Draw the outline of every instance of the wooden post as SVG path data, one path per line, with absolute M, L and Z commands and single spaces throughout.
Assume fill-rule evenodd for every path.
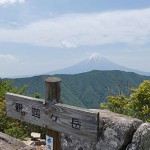
M 53 103 L 51 104 L 58 102 L 56 103 L 61 103 L 61 99 L 60 95 L 61 87 L 60 89 L 61 79 L 59 78 L 54 77 L 50 77 L 46 79 L 45 82 L 46 93 L 45 94 L 46 103 Z M 56 131 L 54 131 L 50 129 L 46 129 L 46 135 L 51 136 L 49 137 L 53 137 L 53 149 L 56 150 L 61 150 L 61 146 L 60 133 Z

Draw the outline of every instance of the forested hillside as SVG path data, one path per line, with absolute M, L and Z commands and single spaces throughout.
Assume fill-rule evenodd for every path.
M 62 97 L 63 103 L 74 105 L 82 107 L 93 108 L 99 108 L 101 102 L 107 101 L 106 97 L 110 95 L 117 95 L 121 93 L 123 93 L 128 96 L 130 93 L 129 87 L 133 87 L 137 88 L 141 82 L 142 83 L 145 80 L 150 80 L 150 76 L 143 76 L 133 73 L 126 72 L 120 71 L 92 71 L 90 72 L 73 75 L 54 75 L 56 76 L 60 78 L 61 78 L 62 82 Z M 21 87 L 26 84 L 28 85 L 26 92 L 26 95 L 33 96 L 36 92 L 40 94 L 43 99 L 44 97 L 45 93 L 45 87 L 44 82 L 47 77 L 49 77 L 49 75 L 43 75 L 39 76 L 38 76 L 27 78 L 13 79 L 13 85 L 19 87 Z

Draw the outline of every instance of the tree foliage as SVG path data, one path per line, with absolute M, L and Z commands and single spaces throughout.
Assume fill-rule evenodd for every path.
M 127 96 L 131 95 L 130 94 L 130 90 L 128 89 L 129 85 L 131 87 L 137 88 L 141 82 L 142 83 L 145 80 L 150 80 L 150 76 L 142 76 L 134 73 L 112 70 L 114 71 L 95 71 L 97 70 L 89 72 L 73 75 L 57 75 L 57 77 L 61 78 L 62 82 L 61 91 L 61 97 L 63 101 L 63 103 L 75 106 L 98 109 L 100 106 L 99 104 L 103 102 L 107 102 L 107 101 L 106 97 L 110 95 L 115 96 L 119 94 L 123 93 Z M 26 95 L 33 96 L 33 93 L 37 92 L 41 94 L 41 98 L 45 98 L 45 87 L 44 83 L 45 79 L 49 77 L 49 75 L 43 75 L 41 76 L 37 76 L 26 78 L 17 79 L 13 79 L 13 85 L 21 88 L 24 84 L 28 84 L 28 88 L 26 90 Z
M 114 112 L 123 114 L 134 117 L 141 119 L 141 120 L 150 122 L 150 80 L 146 80 L 142 83 L 141 83 L 137 89 L 133 88 L 131 88 L 131 93 L 129 97 L 127 97 L 123 94 L 121 94 L 117 96 L 108 96 L 108 103 L 102 103 L 101 106 L 102 108 L 106 108 Z
M 13 137 L 21 139 L 21 140 L 25 138 L 26 137 L 30 136 L 31 132 L 39 132 L 43 134 L 44 133 L 45 135 L 44 129 L 40 127 L 23 122 L 22 122 L 18 120 L 13 119 L 7 116 L 6 111 L 5 95 L 8 91 L 9 92 L 17 94 L 24 94 L 27 87 L 27 85 L 25 85 L 21 88 L 20 89 L 17 87 L 13 87 L 11 82 L 9 81 L 0 80 L 0 132 L 2 132 L 7 134 Z M 37 98 L 40 98 L 40 95 L 37 93 L 36 93 L 33 95 Z
M 25 135 L 26 136 L 22 127 L 23 127 L 23 124 L 19 121 L 13 119 L 7 116 L 6 111 L 5 94 L 8 92 L 19 94 L 23 94 L 24 93 L 27 86 L 27 85 L 24 86 L 20 89 L 16 87 L 12 87 L 12 83 L 9 81 L 0 80 L 0 132 L 3 132 L 12 136 L 18 138 L 22 139 Z

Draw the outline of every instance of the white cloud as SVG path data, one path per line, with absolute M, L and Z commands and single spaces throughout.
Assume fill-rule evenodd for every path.
M 131 10 L 121 11 L 117 11 L 100 13 L 82 14 L 73 14 L 58 16 L 52 19 L 35 22 L 27 25 L 21 28 L 15 29 L 0 29 L 0 42 L 7 42 L 24 43 L 43 46 L 52 47 L 75 47 L 85 45 L 98 45 L 116 43 L 124 43 L 137 45 L 141 44 L 145 44 L 149 43 L 150 39 L 150 8 L 148 9 Z
M 68 41 L 63 40 L 62 42 L 61 40 L 62 46 L 69 48 L 73 48 L 74 46 L 74 48 L 78 46 Z
M 24 0 L 0 0 L 0 6 L 13 5 L 11 4 L 20 3 L 24 3 L 26 1 Z
M 0 62 L 11 62 L 18 61 L 18 60 L 15 56 L 7 54 L 7 55 L 0 54 Z

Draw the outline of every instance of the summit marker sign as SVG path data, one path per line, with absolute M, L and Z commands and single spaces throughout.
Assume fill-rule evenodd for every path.
M 15 94 L 9 93 L 6 94 L 7 115 L 13 118 L 33 124 L 44 127 L 60 132 L 69 134 L 85 139 L 92 141 L 97 141 L 98 123 L 99 114 L 89 110 L 63 104 L 59 103 L 58 103 L 54 105 L 47 103 L 43 104 L 44 100 L 41 100 L 30 97 Z
M 55 100 L 49 101 L 34 98 L 20 95 L 11 93 L 7 93 L 6 96 L 6 103 L 7 115 L 10 117 L 33 124 L 62 133 L 64 133 L 72 135 L 76 137 L 88 140 L 88 141 L 97 142 L 99 133 L 99 113 L 94 111 L 77 107 L 59 103 L 55 103 L 54 104 Z

